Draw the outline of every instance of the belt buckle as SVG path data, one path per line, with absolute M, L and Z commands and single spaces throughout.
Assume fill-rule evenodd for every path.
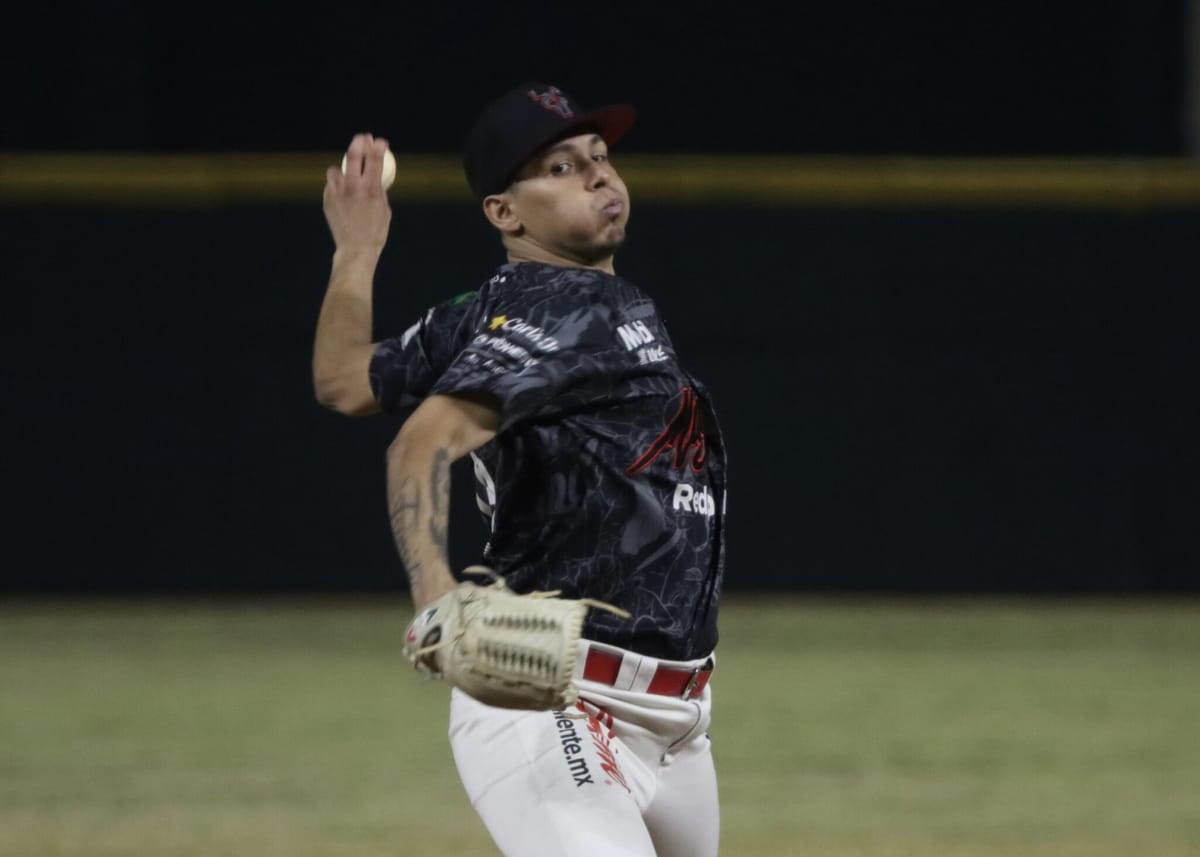
M 684 688 L 681 695 L 682 699 L 686 700 L 690 699 L 695 687 L 699 680 L 700 673 L 704 672 L 711 668 L 711 659 L 698 665 L 692 669 L 689 679 Z

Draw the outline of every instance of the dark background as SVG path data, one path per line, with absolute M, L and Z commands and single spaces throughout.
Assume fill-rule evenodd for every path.
M 1197 589 L 1195 438 L 1200 433 L 1194 312 L 1200 208 L 738 206 L 637 204 L 619 269 L 657 298 L 682 356 L 712 389 L 731 445 L 730 587 L 837 591 L 1171 592 Z M 339 151 L 358 129 L 387 135 L 398 152 L 452 152 L 481 103 L 527 76 L 553 80 L 588 103 L 630 99 L 643 116 L 624 149 L 635 152 L 1109 156 L 1182 155 L 1186 149 L 1187 46 L 1183 3 L 908 4 L 783 7 L 499 9 L 369 4 L 325 10 L 72 4 L 5 10 L 9 31 L 0 150 L 23 152 Z M 0 204 L 4 265 L 2 433 L 6 555 L 0 586 L 11 591 L 401 590 L 405 584 L 388 535 L 383 494 L 383 450 L 400 423 L 392 417 L 352 421 L 321 411 L 311 398 L 310 343 L 332 251 L 316 192 L 310 205 L 250 205 L 197 209 Z M 415 206 L 395 199 L 392 238 L 378 279 L 377 334 L 396 335 L 429 304 L 479 284 L 501 257 L 474 207 L 458 202 Z M 452 552 L 464 564 L 483 537 L 460 470 Z
M 958 2 L 921 0 L 881 3 L 454 3 L 358 2 L 351 4 L 74 2 L 7 4 L 2 139 L 5 148 L 172 151 L 341 150 L 352 132 L 367 129 L 387 135 L 397 151 L 456 151 L 479 106 L 522 79 L 551 79 L 589 106 L 616 99 L 634 101 L 644 116 L 629 144 L 643 151 L 681 151 L 966 154 L 1169 154 L 1183 151 L 1187 18 L 1184 0 Z

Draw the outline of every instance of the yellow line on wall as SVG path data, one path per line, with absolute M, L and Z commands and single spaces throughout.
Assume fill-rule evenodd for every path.
M 658 155 L 630 155 L 615 160 L 637 202 L 787 206 L 854 206 L 1075 207 L 1108 209 L 1200 207 L 1200 164 L 1182 159 L 963 159 Z M 0 206 L 129 205 L 161 208 L 206 207 L 236 204 L 308 203 L 319 206 L 326 167 L 340 160 L 340 154 L 78 155 L 0 153 Z M 398 155 L 397 180 L 390 193 L 393 203 L 470 202 L 458 159 L 452 155 Z

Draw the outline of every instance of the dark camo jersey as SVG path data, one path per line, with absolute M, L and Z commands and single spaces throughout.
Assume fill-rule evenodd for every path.
M 490 521 L 491 533 L 483 558 L 518 592 L 560 589 L 565 597 L 591 597 L 622 607 L 633 615 L 628 620 L 600 610 L 589 611 L 583 636 L 656 657 L 679 660 L 702 657 L 715 648 L 717 608 L 723 575 L 725 515 L 725 451 L 707 391 L 680 364 L 653 302 L 629 281 L 597 271 L 530 263 L 506 264 L 479 290 L 435 307 L 400 337 L 380 342 L 370 364 L 371 388 L 385 412 L 411 407 L 430 394 L 485 391 L 499 400 L 504 420 L 496 438 L 473 454 L 480 506 Z

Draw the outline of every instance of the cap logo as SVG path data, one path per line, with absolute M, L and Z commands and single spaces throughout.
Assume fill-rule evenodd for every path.
M 569 119 L 575 115 L 566 96 L 557 87 L 549 86 L 546 92 L 539 93 L 531 89 L 527 93 L 529 98 L 545 109 L 556 113 L 564 118 Z

